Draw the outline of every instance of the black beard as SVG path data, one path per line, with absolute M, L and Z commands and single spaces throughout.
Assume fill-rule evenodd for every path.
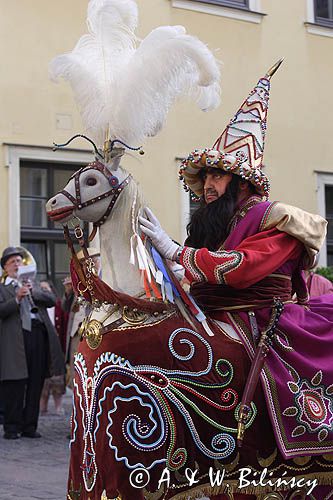
M 227 187 L 226 192 L 216 200 L 208 204 L 202 200 L 200 207 L 193 214 L 190 222 L 187 226 L 187 232 L 188 236 L 184 244 L 193 248 L 207 248 L 211 251 L 216 251 L 225 240 L 229 233 L 229 224 L 234 213 L 236 207 L 239 184 L 239 180 L 238 176 L 233 176 L 233 179 Z

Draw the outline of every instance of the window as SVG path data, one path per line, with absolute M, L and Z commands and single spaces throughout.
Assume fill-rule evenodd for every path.
M 51 280 L 60 294 L 63 292 L 62 279 L 69 274 L 69 252 L 63 237 L 62 225 L 54 223 L 48 219 L 45 209 L 45 204 L 48 199 L 63 188 L 70 177 L 81 165 L 76 165 L 28 160 L 20 160 L 20 204 L 21 226 L 20 237 L 22 246 L 28 249 L 36 260 L 39 280 Z
M 315 23 L 325 26 L 329 26 L 333 27 L 333 0 L 315 0 L 314 3 L 314 9 Z
M 333 266 L 333 185 L 325 185 L 325 199 L 326 219 L 328 220 L 327 241 L 327 266 Z
M 238 8 L 248 9 L 249 7 L 249 0 L 191 0 L 194 1 L 199 1 L 203 3 L 206 3 L 216 5 L 228 6 Z
M 192 201 L 190 193 L 186 192 L 181 187 L 182 191 L 182 207 L 181 240 L 183 243 L 187 237 L 187 226 L 191 219 L 193 214 L 200 206 L 200 201 Z
M 218 16 L 224 17 L 229 19 L 233 19 L 259 24 L 266 14 L 261 12 L 261 0 L 170 0 L 172 7 L 182 9 Z
M 331 173 L 317 171 L 317 193 L 318 213 L 328 221 L 327 236 L 321 249 L 319 255 L 319 262 L 318 264 L 320 267 L 333 266 L 333 174 Z

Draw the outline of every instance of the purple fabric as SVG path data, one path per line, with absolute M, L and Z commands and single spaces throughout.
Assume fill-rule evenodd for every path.
M 232 231 L 226 240 L 223 247 L 227 250 L 235 249 L 244 239 L 250 236 L 259 232 L 260 228 L 261 222 L 267 210 L 269 210 L 273 203 L 266 201 L 268 202 L 261 202 L 257 204 L 250 209 L 246 215 L 237 225 L 236 230 Z
M 333 293 L 312 299 L 306 307 L 296 304 L 286 304 L 276 331 L 276 338 L 269 352 L 261 378 L 268 408 L 279 449 L 286 459 L 298 456 L 333 453 Z M 245 238 L 257 233 L 260 229 L 262 219 L 271 204 L 262 202 L 250 209 L 228 238 L 224 246 L 228 251 L 236 247 Z M 223 320 L 231 323 L 237 330 L 250 357 L 253 358 L 254 350 L 249 325 L 247 312 L 223 314 Z M 269 307 L 255 311 L 260 332 L 267 327 L 271 312 Z M 291 276 L 300 270 L 300 262 L 295 260 L 286 262 L 276 271 Z M 243 321 L 247 328 L 239 326 Z
M 323 276 L 311 272 L 308 277 L 307 283 L 308 285 L 309 293 L 311 298 L 315 297 L 329 293 L 333 293 L 333 283 Z

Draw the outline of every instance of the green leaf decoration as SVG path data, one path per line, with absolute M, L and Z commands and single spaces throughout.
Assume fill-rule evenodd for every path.
M 305 426 L 301 425 L 298 425 L 292 432 L 292 437 L 297 437 L 303 435 L 306 431 L 306 430 Z
M 295 407 L 290 407 L 286 408 L 283 412 L 283 415 L 286 416 L 296 416 L 298 412 L 298 409 Z
M 297 394 L 299 392 L 299 388 L 297 384 L 294 382 L 288 382 L 288 387 L 291 392 L 295 394 Z
M 317 386 L 321 383 L 322 379 L 322 372 L 320 369 L 314 376 L 311 380 L 311 383 L 315 386 Z

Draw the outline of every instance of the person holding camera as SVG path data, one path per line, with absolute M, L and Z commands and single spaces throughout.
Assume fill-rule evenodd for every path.
M 39 402 L 44 380 L 47 374 L 64 374 L 64 368 L 59 341 L 46 309 L 55 305 L 55 297 L 52 292 L 41 289 L 37 283 L 33 284 L 29 281 L 19 282 L 17 278 L 24 256 L 22 248 L 8 247 L 2 252 L 1 263 L 5 278 L 0 286 L 0 379 L 4 409 L 4 439 L 16 439 L 20 437 L 37 438 L 42 437 L 37 431 L 39 412 Z

